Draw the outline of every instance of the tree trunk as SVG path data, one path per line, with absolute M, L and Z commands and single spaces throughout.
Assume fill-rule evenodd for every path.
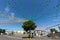
M 33 34 L 32 32 L 32 36 L 33 38 Z
M 31 34 L 31 30 L 29 30 L 29 39 L 31 37 L 30 32 Z

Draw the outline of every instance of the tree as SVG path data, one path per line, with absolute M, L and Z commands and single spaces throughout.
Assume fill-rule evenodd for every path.
M 52 32 L 53 34 L 53 32 L 57 33 L 58 31 L 54 28 L 49 30 Z
M 1 33 L 5 34 L 6 30 L 4 29 L 0 29 L 0 35 Z
M 2 29 L 0 29 L 0 35 L 2 33 Z
M 7 31 L 4 29 L 3 28 L 2 33 L 5 33 Z
M 58 31 L 54 28 L 52 28 L 51 30 L 50 28 L 52 38 L 56 36 L 55 35 Z
M 25 31 L 29 33 L 29 38 L 30 36 L 31 31 L 35 29 L 36 27 L 36 25 L 33 21 L 29 20 L 27 21 L 25 21 L 22 26 L 22 27 Z

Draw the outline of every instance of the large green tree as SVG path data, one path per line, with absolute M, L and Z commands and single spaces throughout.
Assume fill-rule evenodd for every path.
M 33 21 L 29 20 L 27 21 L 25 21 L 22 26 L 23 29 L 27 32 L 29 32 L 29 34 L 32 33 L 30 32 L 36 28 L 36 25 Z

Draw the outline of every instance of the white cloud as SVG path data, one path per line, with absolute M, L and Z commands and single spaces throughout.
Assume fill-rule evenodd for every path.
M 12 11 L 11 16 L 14 17 L 15 13 L 14 14 Z
M 7 6 L 5 9 L 6 12 L 9 12 L 10 8 Z
M 15 16 L 14 17 L 15 13 L 11 12 L 13 13 L 9 13 L 12 15 L 9 15 L 9 19 L 12 20 L 13 20 Z

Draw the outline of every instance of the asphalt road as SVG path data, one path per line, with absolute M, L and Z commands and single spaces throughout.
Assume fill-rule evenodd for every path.
M 12 37 L 12 36 L 0 35 L 0 40 L 22 40 L 22 38 Z
M 0 35 L 0 40 L 60 40 L 60 38 L 56 39 L 58 38 L 52 38 L 54 39 L 50 38 L 44 37 L 39 38 L 37 37 L 33 39 L 29 38 L 31 39 L 19 37 L 15 37 L 3 35 Z

